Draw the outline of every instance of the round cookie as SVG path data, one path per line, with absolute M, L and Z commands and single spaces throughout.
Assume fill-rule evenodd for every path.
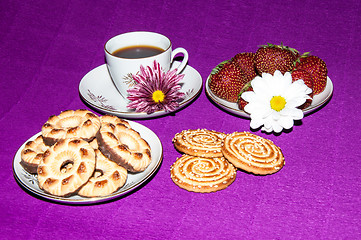
M 235 180 L 236 176 L 236 168 L 231 164 L 223 157 L 217 158 L 208 158 L 186 155 L 186 154 L 181 157 L 176 160 L 176 161 L 171 167 L 170 171 L 173 182 L 181 188 L 189 191 L 206 193 L 218 191 L 224 189 L 230 185 Z
M 127 170 L 124 168 L 111 161 L 107 158 L 97 149 L 95 149 L 96 157 L 96 167 L 93 175 L 85 185 L 79 190 L 78 195 L 85 197 L 97 197 L 106 196 L 116 191 L 124 185 L 126 181 L 127 177 Z
M 49 147 L 50 146 L 45 145 L 43 139 L 43 138 L 40 134 L 37 138 L 32 141 L 28 141 L 25 145 L 24 149 L 21 152 L 21 159 L 20 163 L 25 170 L 32 174 L 37 174 L 37 168 L 40 162 L 43 157 L 44 153 Z
M 92 176 L 95 169 L 95 164 L 96 158 L 94 150 L 87 141 L 79 139 L 65 139 L 59 141 L 47 150 L 44 153 L 44 157 L 39 164 L 37 169 L 39 186 L 43 190 L 53 195 L 67 197 L 77 192 L 89 179 Z
M 121 123 L 114 124 L 110 123 L 106 123 L 101 126 L 100 130 L 97 135 L 99 149 L 106 157 L 127 169 L 129 171 L 135 173 L 144 171 L 151 162 L 151 150 L 149 144 L 142 138 L 138 132 L 132 129 Z
M 183 130 L 181 133 L 177 133 L 173 139 L 173 143 L 175 148 L 179 151 L 186 154 L 194 156 L 207 157 L 213 158 L 214 157 L 222 157 L 223 155 L 221 151 L 222 142 L 226 135 L 225 133 L 204 129 L 199 129 L 195 130 Z
M 58 141 L 62 139 L 75 138 L 79 138 L 89 142 L 93 139 L 100 128 L 100 120 L 98 116 L 91 112 L 87 110 L 80 109 L 78 110 L 69 110 L 61 112 L 58 116 L 51 116 L 47 121 L 42 127 L 42 135 L 44 139 L 45 144 L 50 146 L 54 144 Z
M 119 118 L 119 117 L 112 115 L 106 114 L 108 115 L 104 115 L 100 117 L 100 121 L 102 125 L 107 123 L 111 123 L 115 125 L 119 123 L 124 125 L 128 127 L 129 128 L 131 128 L 130 123 L 125 120 Z
M 93 149 L 98 149 L 98 143 L 96 138 L 93 139 L 93 140 L 89 142 L 89 143 Z
M 280 170 L 285 164 L 284 157 L 279 147 L 275 145 L 272 141 L 250 133 L 248 132 L 235 132 L 230 134 L 224 139 L 224 143 L 222 147 L 222 151 L 225 157 L 229 161 L 236 167 L 248 172 L 250 172 L 259 175 L 265 175 L 274 173 Z

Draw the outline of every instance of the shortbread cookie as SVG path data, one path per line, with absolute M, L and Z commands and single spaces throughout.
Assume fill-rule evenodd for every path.
M 50 146 L 45 145 L 43 139 L 43 138 L 40 134 L 37 138 L 32 141 L 28 141 L 25 145 L 25 146 L 21 152 L 21 161 L 20 163 L 23 168 L 27 171 L 32 174 L 37 174 L 37 168 L 40 162 L 43 157 L 44 153 L 49 147 Z
M 125 121 L 127 120 L 120 119 L 119 117 L 112 115 L 107 115 L 109 114 L 105 115 L 104 115 L 100 117 L 101 124 L 112 123 L 114 125 L 118 124 L 119 123 L 124 125 L 128 127 L 129 128 L 131 128 L 129 122 Z
M 208 158 L 186 155 L 186 154 L 176 160 L 176 162 L 172 165 L 170 170 L 171 174 L 171 178 L 175 184 L 184 189 L 189 191 L 206 193 L 218 191 L 224 189 L 230 185 L 235 180 L 236 176 L 236 168 L 231 164 L 223 157 L 217 158 Z
M 57 196 L 69 196 L 77 192 L 90 178 L 92 176 L 95 169 L 95 161 L 96 159 L 94 150 L 87 141 L 79 139 L 65 139 L 59 141 L 54 145 L 44 152 L 44 157 L 37 168 L 39 187 L 44 190 L 44 191 Z
M 138 132 L 128 127 L 121 123 L 114 124 L 110 123 L 104 123 L 101 127 L 97 137 L 99 149 L 106 157 L 127 169 L 129 171 L 135 173 L 144 171 L 151 162 L 151 150 L 149 144 L 142 138 Z
M 86 141 L 91 141 L 96 135 L 96 134 L 100 128 L 100 121 L 99 117 L 90 111 L 86 110 L 78 109 L 80 110 L 69 110 L 61 112 L 59 115 L 49 117 L 48 121 L 42 126 L 42 133 L 44 140 L 45 144 L 50 145 L 50 146 L 62 139 L 74 138 L 78 138 L 82 139 Z
M 173 143 L 176 149 L 181 152 L 190 155 L 194 156 L 207 157 L 222 157 L 223 155 L 221 151 L 221 147 L 223 140 L 226 136 L 225 133 L 204 129 L 198 129 L 196 130 L 184 130 L 180 133 L 177 133 L 173 139 Z
M 97 197 L 106 196 L 113 193 L 119 189 L 125 184 L 127 177 L 127 170 L 124 168 L 111 161 L 106 157 L 97 149 L 95 149 L 96 157 L 96 167 L 93 175 L 85 185 L 79 190 L 78 195 L 85 197 Z
M 90 142 L 89 143 L 93 149 L 98 149 L 98 143 L 96 138 L 95 138 Z
M 285 164 L 284 157 L 279 147 L 275 145 L 272 141 L 250 133 L 248 132 L 235 132 L 228 135 L 224 140 L 222 151 L 227 160 L 231 162 L 234 166 L 243 170 L 249 172 L 260 175 L 265 175 L 274 173 L 280 170 Z

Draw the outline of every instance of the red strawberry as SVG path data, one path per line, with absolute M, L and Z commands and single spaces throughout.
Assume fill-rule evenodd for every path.
M 311 98 L 313 97 L 313 86 L 314 86 L 312 78 L 310 74 L 306 71 L 301 69 L 298 69 L 292 72 L 292 80 L 293 82 L 298 80 L 301 79 L 304 81 L 304 82 L 312 91 L 309 95 Z M 299 106 L 300 109 L 304 109 L 310 106 L 312 102 L 312 99 L 311 99 L 307 99 L 305 103 L 303 105 Z
M 249 81 L 253 80 L 256 76 L 257 75 L 256 70 L 254 65 L 254 61 L 255 53 L 247 52 L 243 52 L 245 53 L 239 53 L 235 55 L 232 59 L 232 61 L 236 63 L 239 66 L 246 76 L 247 80 Z
M 262 46 L 257 50 L 255 57 L 255 65 L 256 69 L 259 74 L 266 73 L 274 74 L 275 71 L 278 70 L 283 74 L 293 69 L 294 63 L 297 59 L 299 55 L 299 53 L 296 49 L 290 48 L 286 46 L 280 45 L 275 45 L 268 43 L 268 45 Z
M 246 101 L 241 97 L 242 93 L 246 92 L 247 91 L 253 91 L 253 89 L 251 85 L 251 82 L 247 82 L 249 83 L 245 84 L 241 91 L 240 90 L 239 97 L 237 103 L 240 110 L 244 110 L 244 107 L 249 103 Z
M 233 102 L 237 102 L 238 95 L 244 85 L 247 81 L 245 76 L 241 69 L 236 64 L 231 61 L 225 61 L 220 64 L 212 71 L 209 83 L 209 86 L 212 92 L 217 96 L 228 101 Z
M 316 95 L 324 91 L 327 81 L 327 77 L 328 71 L 325 63 L 323 60 L 316 56 L 310 56 L 309 57 L 307 53 L 302 56 L 298 60 L 295 65 L 295 69 L 302 69 L 308 72 L 311 76 L 313 81 L 314 87 L 313 91 L 314 95 Z

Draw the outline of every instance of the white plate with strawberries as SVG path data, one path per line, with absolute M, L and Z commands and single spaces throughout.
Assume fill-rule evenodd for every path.
M 205 86 L 206 93 L 212 100 L 215 103 L 220 107 L 225 110 L 229 112 L 238 116 L 249 118 L 251 116 L 246 112 L 244 111 L 239 109 L 238 104 L 235 102 L 230 102 L 221 98 L 218 97 L 210 90 L 209 85 L 209 76 L 207 79 Z M 313 98 L 311 105 L 303 110 L 304 114 L 308 114 L 314 111 L 319 108 L 329 100 L 332 95 L 333 91 L 333 84 L 330 78 L 328 76 L 327 78 L 327 82 L 325 90 L 321 93 L 317 95 L 314 95 Z
M 312 102 L 308 101 L 300 107 L 303 110 L 304 114 L 308 114 L 316 110 L 328 101 L 332 95 L 333 91 L 333 85 L 331 80 L 328 76 L 328 71 L 325 63 L 321 58 L 312 55 L 308 52 L 301 54 L 295 49 L 282 45 L 276 45 L 268 43 L 267 45 L 261 45 L 256 52 L 245 52 L 239 53 L 230 59 L 222 62 L 216 66 L 208 77 L 206 83 L 206 93 L 215 103 L 223 109 L 236 115 L 249 118 L 249 114 L 243 110 L 247 102 L 238 97 L 245 91 L 252 91 L 251 81 L 257 76 L 261 76 L 266 73 L 274 74 L 276 70 L 284 74 L 289 73 L 292 77 L 292 81 L 303 80 L 304 84 L 313 91 L 308 94 L 312 99 Z

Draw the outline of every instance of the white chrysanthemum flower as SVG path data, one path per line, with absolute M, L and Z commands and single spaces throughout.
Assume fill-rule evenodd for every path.
M 254 90 L 245 92 L 240 96 L 249 103 L 245 106 L 244 110 L 250 114 L 251 120 L 250 126 L 252 129 L 256 129 L 262 126 L 261 130 L 268 132 L 272 132 L 273 131 L 278 133 L 282 131 L 282 129 L 288 129 L 292 128 L 294 121 L 302 119 L 304 115 L 302 110 L 297 108 L 310 98 L 308 95 L 313 91 L 304 84 L 303 80 L 298 80 L 292 83 L 292 77 L 289 71 L 284 74 L 284 75 L 278 70 L 272 75 L 268 73 L 263 73 L 262 77 L 258 76 L 252 80 L 251 84 L 253 89 Z

